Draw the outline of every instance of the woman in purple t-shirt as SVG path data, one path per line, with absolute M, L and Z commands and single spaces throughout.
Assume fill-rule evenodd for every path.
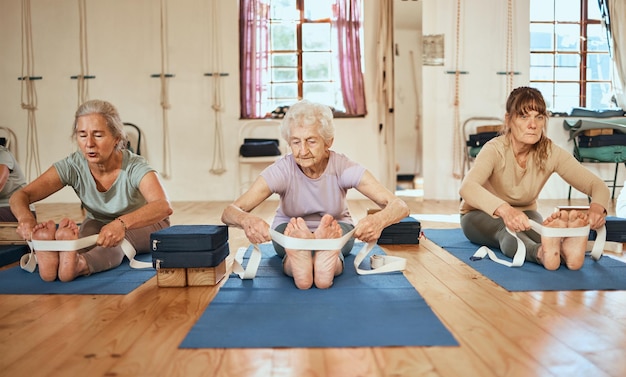
M 223 211 L 222 220 L 226 225 L 242 228 L 251 243 L 263 243 L 271 240 L 268 223 L 250 212 L 274 193 L 279 195 L 280 203 L 271 227 L 281 233 L 294 238 L 337 239 L 354 229 L 353 237 L 366 242 L 376 241 L 385 227 L 398 222 L 410 213 L 407 205 L 386 188 L 365 168 L 341 154 L 330 150 L 334 139 L 333 114 L 328 106 L 303 100 L 290 107 L 282 122 L 280 135 L 287 141 L 292 153 L 282 157 L 262 172 L 249 189 Z M 277 254 L 283 258 L 284 273 L 294 278 L 295 285 L 302 290 L 314 286 L 324 289 L 332 286 L 334 277 L 343 272 L 343 257 L 351 252 L 354 238 L 340 250 L 296 250 L 285 248 L 274 242 Z M 346 195 L 350 188 L 354 188 L 380 206 L 381 210 L 362 219 L 355 226 L 347 206 Z

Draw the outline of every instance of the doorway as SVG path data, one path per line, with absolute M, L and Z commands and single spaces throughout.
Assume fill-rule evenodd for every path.
M 400 196 L 411 197 L 423 197 L 422 174 L 422 127 L 421 123 L 422 95 L 422 5 L 421 1 L 411 0 L 395 0 L 393 5 L 394 11 L 394 72 L 395 104 L 394 109 L 396 172 L 397 179 L 396 194 Z

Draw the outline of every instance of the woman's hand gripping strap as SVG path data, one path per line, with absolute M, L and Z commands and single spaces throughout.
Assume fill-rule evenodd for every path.
M 498 258 L 494 252 L 486 246 L 480 247 L 471 258 L 473 260 L 483 259 L 486 255 L 494 262 L 510 267 L 518 267 L 522 266 L 525 260 L 526 252 L 526 247 L 516 233 L 507 228 L 506 231 L 515 237 L 517 241 L 517 251 L 513 258 L 512 262 Z M 572 228 L 557 228 L 545 227 L 530 219 L 531 228 L 544 237 L 570 237 L 589 236 L 590 226 Z M 606 229 L 604 226 L 597 230 L 597 237 L 592 249 L 591 254 L 592 258 L 597 261 L 601 258 L 603 251 L 606 238 Z
M 31 250 L 31 252 L 22 256 L 20 260 L 20 267 L 29 272 L 34 272 L 37 265 L 36 255 L 35 251 L 75 251 L 95 245 L 99 234 L 95 234 L 90 236 L 85 237 L 74 240 L 32 240 L 27 242 Z M 130 267 L 135 269 L 152 268 L 152 263 L 139 261 L 135 259 L 136 251 L 132 245 L 128 240 L 124 239 L 121 244 L 122 250 L 130 262 Z

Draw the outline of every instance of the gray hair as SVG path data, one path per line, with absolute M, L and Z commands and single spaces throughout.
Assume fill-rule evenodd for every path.
M 333 114 L 329 106 L 323 104 L 311 102 L 307 100 L 301 100 L 290 107 L 283 119 L 280 127 L 281 135 L 288 143 L 289 141 L 292 126 L 306 126 L 314 124 L 318 124 L 318 129 L 320 134 L 326 143 L 329 143 L 334 137 L 335 130 L 333 120 Z
M 107 125 L 113 136 L 120 139 L 116 147 L 117 150 L 122 150 L 126 148 L 128 139 L 124 127 L 123 123 L 115 106 L 107 101 L 99 100 L 89 100 L 80 105 L 75 114 L 72 136 L 75 139 L 77 132 L 77 123 L 79 117 L 92 114 L 99 114 L 104 117 Z

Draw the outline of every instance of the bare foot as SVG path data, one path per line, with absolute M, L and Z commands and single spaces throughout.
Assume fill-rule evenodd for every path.
M 40 277 L 45 281 L 52 281 L 56 280 L 59 263 L 59 255 L 58 251 L 36 251 L 35 252 L 37 260 Z M 33 233 L 32 238 L 35 240 L 55 240 L 56 224 L 51 219 L 49 221 L 37 224 L 33 229 Z
M 285 248 L 286 256 L 283 268 L 286 274 L 293 277 L 295 285 L 300 289 L 309 289 L 313 283 L 313 266 L 311 250 L 297 250 Z M 314 235 L 308 228 L 303 218 L 292 218 L 285 229 L 284 234 L 290 237 L 308 239 L 313 239 Z
M 563 258 L 567 267 L 572 270 L 578 270 L 583 266 L 584 262 L 588 236 L 581 236 L 577 237 L 570 237 L 564 238 L 561 248 L 561 255 Z M 588 225 L 588 218 L 586 213 L 573 210 L 569 211 L 568 227 L 571 228 L 583 227 Z
M 335 276 L 340 275 L 343 271 L 343 264 L 339 256 L 340 250 L 323 250 L 315 252 L 314 261 L 314 281 L 317 288 L 326 289 L 331 287 Z M 333 217 L 327 214 L 322 217 L 319 227 L 314 233 L 316 239 L 331 239 L 340 238 L 343 234 L 341 227 Z
M 560 254 L 562 239 L 561 237 L 547 237 L 541 236 L 541 245 L 538 251 L 537 256 L 538 260 L 542 263 L 547 270 L 555 270 L 559 268 L 561 259 Z M 546 219 L 544 220 L 543 225 L 547 227 L 556 228 L 567 228 L 569 218 L 568 211 L 563 210 L 553 213 Z
M 83 257 L 76 251 L 64 251 L 59 253 L 59 268 L 58 275 L 60 280 L 65 282 L 73 280 L 78 276 L 84 274 L 84 268 L 86 267 L 86 263 Z M 56 240 L 74 240 L 78 239 L 79 229 L 76 223 L 68 218 L 65 218 L 61 220 L 55 235 Z

